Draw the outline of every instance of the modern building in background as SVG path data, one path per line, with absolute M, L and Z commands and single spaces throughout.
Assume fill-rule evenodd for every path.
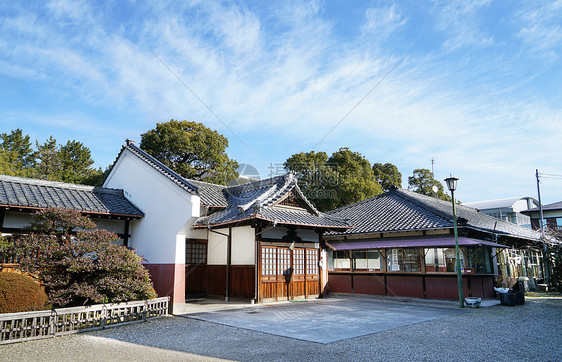
M 513 223 L 526 228 L 531 228 L 531 218 L 522 212 L 539 207 L 539 201 L 532 197 L 514 197 L 510 198 L 491 200 L 463 203 L 463 205 L 474 208 L 483 213 L 505 221 Z
M 551 204 L 543 205 L 542 210 L 543 212 L 544 224 L 548 229 L 558 231 L 562 231 L 562 200 Z M 527 210 L 522 213 L 530 217 L 531 221 L 532 228 L 535 230 L 540 230 L 540 210 L 537 204 L 537 207 Z

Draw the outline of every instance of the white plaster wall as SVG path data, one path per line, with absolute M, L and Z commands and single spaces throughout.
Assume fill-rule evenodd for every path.
M 111 232 L 113 232 L 117 234 L 124 234 L 125 230 L 125 220 L 119 219 L 121 220 L 115 219 L 99 219 L 96 218 L 92 219 L 99 229 L 105 229 Z M 129 228 L 131 228 L 131 224 L 134 222 L 131 219 L 130 223 Z
M 526 198 L 516 201 L 512 206 L 512 208 L 514 212 L 520 212 L 528 209 L 528 203 Z
M 145 218 L 131 226 L 131 238 L 129 244 L 151 264 L 169 263 L 185 264 L 185 239 L 189 229 L 199 215 L 200 205 L 199 195 L 192 195 L 179 187 L 129 151 L 124 150 L 104 184 L 104 187 L 123 189 L 125 193 L 125 197 L 145 213 Z
M 221 234 L 215 232 L 209 231 L 208 234 L 208 252 L 207 265 L 227 265 L 227 246 L 228 240 L 227 236 L 221 235 L 222 234 L 228 235 L 229 230 L 227 229 L 219 229 L 214 231 L 220 232 Z
M 32 220 L 31 213 L 18 212 L 6 211 L 4 220 L 3 227 L 10 228 L 20 228 L 25 226 L 29 226 Z
M 320 267 L 322 275 L 322 289 L 323 291 L 326 286 L 328 281 L 328 274 L 327 257 L 328 259 L 327 251 L 323 248 L 320 252 Z
M 313 230 L 302 229 L 298 229 L 297 232 L 298 236 L 304 241 L 309 241 L 318 242 L 319 238 L 318 233 Z
M 244 226 L 242 227 L 238 227 L 232 228 L 231 265 L 255 265 L 255 230 L 250 226 Z
M 187 238 L 196 239 L 207 239 L 207 233 L 208 233 L 206 229 L 197 229 L 195 230 L 191 229 L 187 231 Z

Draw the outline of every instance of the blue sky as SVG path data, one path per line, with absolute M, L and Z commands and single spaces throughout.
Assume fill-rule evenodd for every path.
M 562 1 L 334 1 L 224 2 L 202 1 L 0 1 L 0 105 L 1 133 L 19 128 L 41 142 L 52 135 L 61 143 L 74 138 L 90 148 L 97 165 L 104 168 L 113 161 L 127 137 L 140 142 L 140 134 L 169 119 L 200 121 L 230 138 L 229 155 L 240 162 L 252 164 L 266 177 L 292 154 L 311 150 L 333 152 L 345 146 L 364 155 L 370 162 L 395 163 L 403 175 L 403 187 L 415 168 L 430 168 L 433 157 L 436 178 L 442 180 L 450 174 L 460 177 L 457 198 L 465 202 L 516 196 L 536 196 L 535 170 L 562 175 Z M 541 185 L 543 204 L 562 200 L 562 179 L 544 179 Z

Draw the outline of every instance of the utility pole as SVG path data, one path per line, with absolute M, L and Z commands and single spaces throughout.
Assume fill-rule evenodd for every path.
M 543 242 L 543 261 L 545 272 L 545 277 L 547 285 L 547 290 L 550 291 L 550 277 L 547 254 L 546 240 L 545 240 L 543 220 L 543 212 L 541 199 L 540 186 L 540 182 L 538 169 L 536 169 L 536 174 L 537 186 L 539 206 L 540 216 L 539 224 L 541 231 L 541 239 Z
M 431 161 L 431 167 L 432 177 L 434 177 L 434 159 L 432 156 Z

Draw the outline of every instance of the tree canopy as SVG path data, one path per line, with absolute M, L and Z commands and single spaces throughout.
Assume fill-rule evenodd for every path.
M 394 164 L 390 163 L 384 163 L 386 164 L 378 163 L 374 163 L 372 169 L 376 180 L 381 186 L 384 191 L 390 190 L 391 186 L 402 187 L 402 176 L 398 169 Z
M 450 196 L 445 193 L 443 185 L 437 180 L 433 176 L 433 175 L 429 169 L 415 169 L 412 176 L 409 176 L 408 179 L 409 188 L 418 193 L 448 201 L 452 201 L 451 200 Z M 433 186 L 437 187 L 437 192 L 433 191 Z
M 336 201 L 333 197 L 335 193 L 334 187 L 336 186 L 338 178 L 338 173 L 327 164 L 328 156 L 325 152 L 318 152 L 312 151 L 307 153 L 303 152 L 295 154 L 288 158 L 284 164 L 285 169 L 294 172 L 298 179 L 299 186 L 307 198 L 314 203 L 319 210 L 326 211 L 334 208 Z
M 288 158 L 284 165 L 286 169 L 295 172 L 299 180 L 299 185 L 305 194 L 316 206 L 320 211 L 327 211 L 380 194 L 382 190 L 375 178 L 369 162 L 360 153 L 351 151 L 347 148 L 341 148 L 328 158 L 325 152 L 312 152 L 295 154 Z
M 208 128 L 201 123 L 186 121 L 178 121 L 173 119 L 168 122 L 157 123 L 156 128 L 141 135 L 141 148 L 182 176 L 188 178 L 221 184 L 225 184 L 236 179 L 238 175 L 237 171 L 238 165 L 237 161 L 229 158 L 226 152 L 228 145 L 228 138 Z
M 24 135 L 20 128 L 7 133 L 0 134 L 0 173 L 12 176 L 28 177 L 48 180 L 91 185 L 97 185 L 101 181 L 103 174 L 102 170 L 93 168 L 94 161 L 91 157 L 91 151 L 79 141 L 72 140 L 63 145 L 58 145 L 56 140 L 52 135 L 43 143 L 35 142 L 36 150 L 32 148 L 29 135 Z
M 29 135 L 23 135 L 23 131 L 19 128 L 8 133 L 4 133 L 0 134 L 0 165 L 2 168 L 0 171 L 4 174 L 15 176 L 30 176 L 35 165 L 35 159 Z
M 339 201 L 337 207 L 347 205 L 379 194 L 383 192 L 382 188 L 376 180 L 372 171 L 371 166 L 368 160 L 358 152 L 354 152 L 346 148 L 341 148 L 337 151 L 328 159 L 328 164 L 336 169 L 339 181 L 336 187 Z

